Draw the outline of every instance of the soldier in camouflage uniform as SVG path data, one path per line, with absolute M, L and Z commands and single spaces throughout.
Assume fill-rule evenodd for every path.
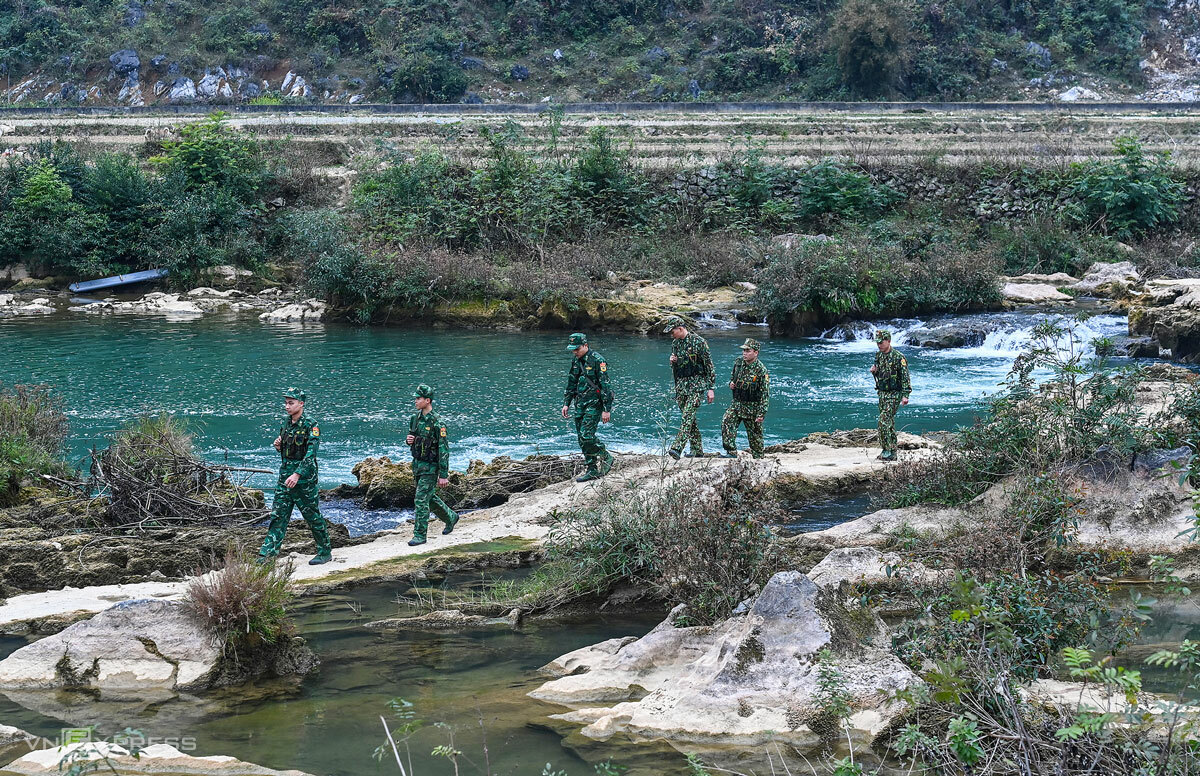
M 884 461 L 897 461 L 897 437 L 895 429 L 895 417 L 899 407 L 908 404 L 911 391 L 910 378 L 906 359 L 891 347 L 891 335 L 889 331 L 880 330 L 874 335 L 878 348 L 874 364 L 870 370 L 874 377 L 879 403 L 878 433 L 882 452 L 878 459 Z
M 755 459 L 764 457 L 763 425 L 769 404 L 769 374 L 759 358 L 760 343 L 749 337 L 741 347 L 743 356 L 734 363 L 729 387 L 733 393 L 733 401 L 723 417 L 722 426 L 722 441 L 725 452 L 723 457 L 737 458 L 736 439 L 739 425 L 745 423 L 751 454 Z
M 302 413 L 307 396 L 303 390 L 289 389 L 285 394 L 285 410 L 289 418 L 281 427 L 279 435 L 273 443 L 283 458 L 275 490 L 272 519 L 259 553 L 261 560 L 266 561 L 277 556 L 286 532 L 294 506 L 298 506 L 313 535 L 317 550 L 316 555 L 309 561 L 309 565 L 319 565 L 331 561 L 331 547 L 328 526 L 319 510 L 317 450 L 319 439 L 319 426 Z
M 674 442 L 668 452 L 672 458 L 678 459 L 686 444 L 690 443 L 691 452 L 688 457 L 698 457 L 703 455 L 702 440 L 696 417 L 702 398 L 706 395 L 709 405 L 714 402 L 715 370 L 706 340 L 688 330 L 683 319 L 677 316 L 671 316 L 667 320 L 664 332 L 670 332 L 673 337 L 670 360 L 675 383 L 675 398 L 681 412 L 681 425 Z
M 439 519 L 444 523 L 443 535 L 451 534 L 460 517 L 438 496 L 437 488 L 448 485 L 449 452 L 445 426 L 433 409 L 434 389 L 426 384 L 420 384 L 414 394 L 414 404 L 418 412 L 411 417 L 406 443 L 411 446 L 413 458 L 412 468 L 416 484 L 413 539 L 408 542 L 409 546 L 419 546 L 427 541 L 427 530 L 431 508 Z
M 578 442 L 587 464 L 587 471 L 577 478 L 576 482 L 584 482 L 602 477 L 610 471 L 614 461 L 613 457 L 596 437 L 597 422 L 609 423 L 614 396 L 610 386 L 606 363 L 602 356 L 590 349 L 585 334 L 575 333 L 570 336 L 567 349 L 573 352 L 574 356 L 570 368 L 561 414 L 564 419 L 569 418 L 570 408 L 574 403 L 574 417 Z

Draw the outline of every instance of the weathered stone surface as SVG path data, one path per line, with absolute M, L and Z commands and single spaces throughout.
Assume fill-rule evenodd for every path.
M 1097 262 L 1092 265 L 1082 279 L 1068 286 L 1072 290 L 1086 295 L 1120 299 L 1128 297 L 1132 291 L 1141 284 L 1142 278 L 1133 262 L 1126 262 L 1108 263 Z
M 1059 291 L 1052 285 L 1040 283 L 1010 282 L 1003 285 L 1001 293 L 1005 302 L 1016 305 L 1054 303 L 1069 302 L 1074 301 L 1072 297 Z
M 1172 358 L 1186 362 L 1194 362 L 1200 359 L 1200 309 L 1191 308 L 1174 304 L 1163 307 L 1134 307 L 1129 312 L 1129 329 L 1131 334 L 1147 336 L 1161 348 L 1168 350 Z
M 833 549 L 815 566 L 808 573 L 808 577 L 820 587 L 836 590 L 844 583 L 873 587 L 898 586 L 901 580 L 928 582 L 939 578 L 947 573 L 932 570 L 919 563 L 906 563 L 894 552 L 883 553 L 873 547 L 847 547 Z
M 90 688 L 132 690 L 144 688 L 184 689 L 204 684 L 205 677 L 218 665 L 222 653 L 211 632 L 187 615 L 178 603 L 155 600 L 138 600 L 121 603 L 89 619 L 17 650 L 0 663 L 0 688 Z
M 966 347 L 977 347 L 983 344 L 989 332 L 989 328 L 982 324 L 956 324 L 938 325 L 930 328 L 921 328 L 913 329 L 907 332 L 907 344 L 913 346 L 934 349 L 944 349 Z
M 391 618 L 369 622 L 364 627 L 382 630 L 456 631 L 461 631 L 484 628 L 499 627 L 515 628 L 520 624 L 521 614 L 520 609 L 512 609 L 506 617 L 488 617 L 470 614 L 457 610 L 438 610 L 422 615 L 404 618 Z
M 297 770 L 279 771 L 248 763 L 226 756 L 194 756 L 186 754 L 167 744 L 154 744 L 141 749 L 136 757 L 123 747 L 110 742 L 98 741 L 70 745 L 66 747 L 41 749 L 27 754 L 0 769 L 0 776 L 41 776 L 45 774 L 62 774 L 60 764 L 65 757 L 82 766 L 86 763 L 93 763 L 97 772 L 108 772 L 126 776 L 145 776 L 169 774 L 175 776 L 308 776 Z
M 264 313 L 259 316 L 260 320 L 271 323 L 288 322 L 320 322 L 324 317 L 328 309 L 327 304 L 321 300 L 310 298 L 297 303 L 289 304 L 275 310 Z
M 1076 283 L 1078 279 L 1066 273 L 1059 272 L 1051 274 L 1030 273 L 1006 278 L 1006 282 L 1011 283 L 1038 284 L 1050 285 L 1056 288 Z
M 543 671 L 557 677 L 529 694 L 533 697 L 575 708 L 554 718 L 584 724 L 581 734 L 604 741 L 617 733 L 637 739 L 665 739 L 674 744 L 758 746 L 774 740 L 808 753 L 822 746 L 820 715 L 815 701 L 818 651 L 830 649 L 844 675 L 855 712 L 849 722 L 852 734 L 861 743 L 870 743 L 902 708 L 886 700 L 886 694 L 920 681 L 889 651 L 885 629 L 875 616 L 864 610 L 848 611 L 831 595 L 825 593 L 803 574 L 794 571 L 777 573 L 744 613 L 712 626 L 679 628 L 673 624 L 678 609 L 642 639 L 616 639 L 569 653 L 547 665 Z
M 7 762 L 42 746 L 41 739 L 16 727 L 0 724 L 0 763 Z
M 201 315 L 204 311 L 193 302 L 181 299 L 180 294 L 169 294 L 161 292 L 151 292 L 138 300 L 126 302 L 114 301 L 104 301 L 68 308 L 72 311 L 93 314 L 138 314 L 180 316 Z

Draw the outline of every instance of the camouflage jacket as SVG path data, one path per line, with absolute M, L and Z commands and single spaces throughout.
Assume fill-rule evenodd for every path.
M 886 354 L 878 351 L 875 356 L 875 363 L 876 371 L 874 375 L 876 390 L 881 393 L 889 393 L 907 397 L 911 392 L 910 377 L 906 359 L 903 355 L 893 348 Z
M 610 385 L 606 361 L 595 351 L 590 349 L 582 358 L 573 358 L 570 368 L 564 398 L 564 406 L 570 406 L 574 403 L 577 415 L 585 408 L 599 403 L 603 412 L 611 412 L 614 400 L 614 395 Z
M 284 467 L 298 473 L 303 480 L 314 479 L 318 475 L 317 454 L 319 443 L 319 429 L 316 422 L 302 414 L 294 424 L 288 418 L 282 425 L 279 432 L 281 442 L 280 451 Z
M 435 474 L 440 478 L 448 478 L 449 468 L 449 450 L 445 426 L 436 412 L 432 410 L 425 414 L 418 412 L 410 418 L 409 433 L 415 437 L 412 447 L 413 461 L 412 468 L 414 475 Z
M 769 375 L 761 360 L 757 359 L 752 362 L 747 362 L 742 358 L 738 358 L 733 366 L 731 380 L 733 384 L 734 406 L 740 415 L 755 417 L 762 417 L 766 415 L 769 404 Z
M 671 365 L 677 391 L 706 391 L 714 388 L 716 374 L 708 344 L 705 339 L 690 331 L 685 338 L 672 340 L 671 353 L 677 360 Z

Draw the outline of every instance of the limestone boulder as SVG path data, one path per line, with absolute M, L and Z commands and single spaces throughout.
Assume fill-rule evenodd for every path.
M 1129 313 L 1129 330 L 1131 335 L 1148 337 L 1151 343 L 1161 350 L 1166 350 L 1173 359 L 1190 363 L 1200 361 L 1200 308 L 1172 304 L 1159 307 L 1132 307 Z
M 136 756 L 123 746 L 105 741 L 96 741 L 71 744 L 67 746 L 41 749 L 28 753 L 0 769 L 0 776 L 41 776 L 45 774 L 60 774 L 64 772 L 60 765 L 64 759 L 83 768 L 85 772 L 104 772 L 127 776 L 145 776 L 167 774 L 176 776 L 308 776 L 303 772 L 295 770 L 280 771 L 241 761 L 229 756 L 195 756 L 187 754 L 167 744 L 154 744 L 140 749 Z
M 328 305 L 324 302 L 313 297 L 302 301 L 286 305 L 277 309 L 266 312 L 259 316 L 260 320 L 270 323 L 295 322 L 320 322 L 325 316 L 328 310 Z
M 1073 301 L 1072 297 L 1060 291 L 1053 285 L 1042 283 L 1015 282 L 1010 278 L 1004 285 L 1001 292 L 1003 300 L 1010 305 L 1023 305 L 1057 303 L 1064 303 Z
M 1132 262 L 1123 262 L 1109 263 L 1097 262 L 1090 267 L 1082 279 L 1068 286 L 1071 290 L 1084 295 L 1120 299 L 1127 298 L 1135 288 L 1140 287 L 1142 280 L 1140 273 Z
M 934 571 L 918 563 L 906 563 L 897 553 L 881 551 L 872 547 L 846 547 L 832 549 L 829 554 L 808 572 L 808 577 L 820 587 L 838 591 L 843 583 L 871 588 L 898 587 L 902 581 L 932 582 L 944 576 L 945 572 Z
M 40 748 L 44 745 L 41 739 L 16 727 L 0 724 L 0 764 Z
M 848 724 L 857 743 L 869 745 L 903 709 L 887 696 L 920 680 L 890 652 L 888 634 L 877 617 L 865 610 L 847 610 L 834 594 L 825 592 L 799 571 L 777 573 L 742 614 L 711 626 L 676 627 L 677 610 L 643 638 L 614 639 L 564 655 L 542 669 L 554 678 L 529 694 L 534 698 L 573 707 L 554 719 L 583 725 L 582 735 L 603 741 L 617 735 L 635 740 L 663 739 L 677 746 L 757 747 L 774 741 L 808 754 L 827 744 L 828 729 L 816 698 L 819 654 L 828 648 L 844 678 L 854 712 Z
M 57 688 L 90 688 L 120 690 L 164 689 L 187 689 L 204 685 L 207 677 L 221 663 L 222 651 L 212 633 L 189 616 L 180 604 L 168 601 L 143 599 L 120 603 L 105 611 L 17 650 L 0 662 L 0 689 Z
M 180 295 L 160 292 L 152 292 L 137 300 L 125 302 L 109 300 L 68 308 L 72 311 L 93 314 L 134 314 L 180 316 L 201 316 L 204 311 L 192 301 L 182 299 Z
M 1059 272 L 1051 274 L 1028 273 L 1018 276 L 1007 277 L 1006 282 L 1010 283 L 1051 285 L 1057 288 L 1076 283 L 1078 279 L 1066 273 Z

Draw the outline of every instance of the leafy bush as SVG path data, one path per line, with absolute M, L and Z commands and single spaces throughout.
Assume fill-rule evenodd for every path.
M 291 635 L 295 629 L 288 610 L 296 595 L 290 583 L 293 565 L 290 559 L 270 564 L 258 563 L 254 554 L 239 545 L 231 545 L 227 549 L 222 566 L 208 573 L 199 572 L 190 580 L 184 593 L 183 604 L 194 617 L 213 631 L 235 658 L 244 650 L 251 650 L 263 643 L 274 644 Z
M 506 611 L 516 605 L 528 611 L 562 607 L 580 599 L 608 594 L 616 585 L 627 582 L 647 589 L 669 604 L 687 604 L 680 624 L 707 624 L 727 617 L 737 604 L 757 591 L 778 568 L 779 559 L 768 528 L 771 508 L 749 484 L 744 464 L 729 466 L 703 487 L 693 480 L 665 483 L 661 487 L 610 492 L 598 507 L 559 514 L 546 542 L 546 561 L 523 581 L 494 583 L 473 606 L 484 611 Z
M 183 125 L 179 131 L 180 139 L 163 141 L 162 154 L 151 158 L 151 163 L 162 167 L 167 178 L 177 175 L 185 192 L 222 192 L 242 203 L 253 203 L 270 176 L 262 146 L 253 136 L 236 132 L 228 127 L 228 114 L 216 112 L 200 122 Z
M 861 92 L 871 94 L 889 91 L 902 71 L 908 35 L 908 10 L 902 3 L 891 0 L 880 2 L 873 0 L 844 0 L 833 19 L 830 29 L 830 43 L 844 83 Z
M 1172 177 L 1173 165 L 1167 152 L 1148 156 L 1136 137 L 1126 136 L 1117 139 L 1114 144 L 1119 159 L 1095 162 L 1079 167 L 1080 176 L 1071 189 L 1081 204 L 1069 214 L 1078 222 L 1098 226 L 1107 231 L 1120 235 L 1141 233 L 1178 220 L 1185 187 Z
M 0 387 L 0 507 L 11 505 L 25 480 L 43 475 L 64 475 L 69 468 L 62 458 L 63 447 L 67 434 L 67 419 L 60 400 L 45 386 L 16 385 L 10 388 Z
M 1078 277 L 1086 272 L 1093 263 L 1119 261 L 1124 257 L 1112 238 L 1096 235 L 1082 234 L 1069 230 L 1057 217 L 1034 217 L 1026 223 L 993 227 L 993 235 L 1004 262 L 1003 270 L 1006 275 L 1018 275 L 1028 273 L 1052 274 L 1062 272 Z
M 764 309 L 773 325 L 784 330 L 803 328 L 806 320 L 822 325 L 851 316 L 879 316 L 965 310 L 993 305 L 999 298 L 997 262 L 991 255 L 938 239 L 906 250 L 905 246 L 886 237 L 880 241 L 864 233 L 854 233 L 840 240 L 802 240 L 792 248 L 770 248 L 765 255 L 766 267 L 758 277 L 757 305 Z

